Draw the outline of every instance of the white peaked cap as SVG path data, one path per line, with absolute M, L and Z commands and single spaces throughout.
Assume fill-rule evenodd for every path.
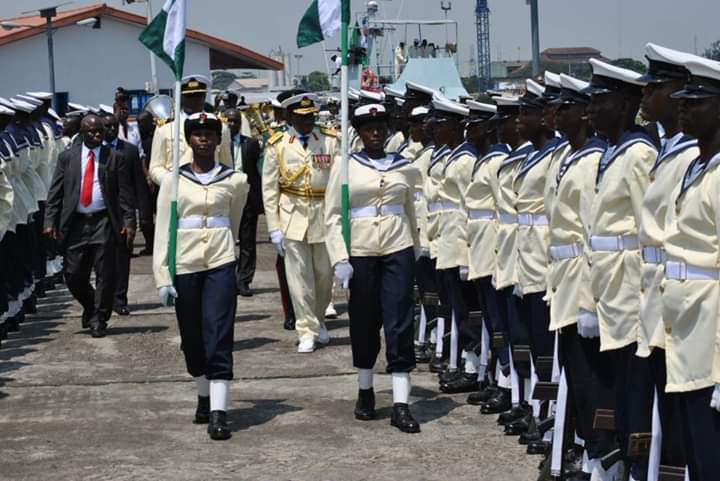
M 359 94 L 360 98 L 373 101 L 373 102 L 382 103 L 385 99 L 385 94 L 381 92 L 377 92 L 366 90 L 360 90 Z
M 35 110 L 35 106 L 29 103 L 22 100 L 16 99 L 11 99 L 12 104 L 14 109 L 17 111 L 22 111 L 27 113 L 31 113 Z
M 12 109 L 3 105 L 0 105 L 0 115 L 2 115 L 11 116 L 15 114 L 15 110 Z
M 49 100 L 53 98 L 53 94 L 49 92 L 35 91 L 31 91 L 33 92 L 26 92 L 26 95 L 39 99 L 44 100 Z
M 110 114 L 114 114 L 114 109 L 110 106 L 106 104 L 100 104 L 99 107 L 99 109 L 103 112 Z
M 538 97 L 542 97 L 545 91 L 545 87 L 544 87 L 538 83 L 531 79 L 526 79 L 526 91 Z
M 34 106 L 38 106 L 43 105 L 43 102 L 37 98 L 22 94 L 17 94 L 15 98 L 26 102 Z
M 597 59 L 592 58 L 589 60 L 592 67 L 593 73 L 595 75 L 601 76 L 621 81 L 630 84 L 640 86 L 644 86 L 646 83 L 641 80 L 642 74 L 631 70 L 615 66 Z
M 417 116 L 421 116 L 429 114 L 429 110 L 427 107 L 423 106 L 420 106 L 413 108 L 410 115 L 414 117 Z
M 469 115 L 469 109 L 462 104 L 443 98 L 435 97 L 432 101 L 432 107 L 436 110 L 447 112 L 462 116 L 466 116 Z
M 466 104 L 470 111 L 477 111 L 491 113 L 493 114 L 497 112 L 497 105 L 483 103 L 472 100 L 467 100 Z
M 702 57 L 688 53 L 668 48 L 652 43 L 646 43 L 646 55 L 649 60 L 684 66 L 688 62 Z
M 387 109 L 381 104 L 366 104 L 356 108 L 354 111 L 354 117 L 373 116 L 380 114 L 385 114 Z
M 720 62 L 700 57 L 689 61 L 684 66 L 690 71 L 691 75 L 711 79 L 716 81 L 720 81 Z
M 495 103 L 496 101 L 497 106 L 520 106 L 521 102 L 519 98 L 515 96 L 500 96 L 498 97 L 494 97 Z
M 544 71 L 544 82 L 546 86 L 556 87 L 557 88 L 561 88 L 560 75 L 549 71 Z
M 559 75 L 562 88 L 574 91 L 580 93 L 590 85 L 589 82 L 584 81 L 568 75 L 562 73 Z

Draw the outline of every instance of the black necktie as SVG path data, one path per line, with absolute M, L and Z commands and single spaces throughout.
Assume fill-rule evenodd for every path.
M 309 136 L 305 135 L 306 136 L 300 136 L 299 138 L 302 143 L 304 149 L 306 150 L 308 146 Z

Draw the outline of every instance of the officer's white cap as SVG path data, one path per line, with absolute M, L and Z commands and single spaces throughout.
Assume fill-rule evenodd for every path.
M 354 116 L 357 120 L 357 118 L 366 117 L 373 117 L 381 115 L 386 113 L 385 107 L 381 104 L 366 104 L 358 107 L 354 110 Z
M 620 81 L 629 84 L 639 86 L 644 86 L 646 83 L 641 80 L 642 74 L 631 70 L 615 66 L 592 57 L 589 61 L 592 67 L 593 75 L 605 77 Z
M 562 73 L 559 75 L 561 86 L 562 88 L 574 91 L 580 93 L 584 90 L 590 85 L 589 82 L 584 81 Z
M 544 82 L 546 86 L 561 88 L 561 84 L 560 75 L 549 71 L 544 71 Z
M 11 100 L 13 107 L 16 111 L 20 111 L 24 112 L 29 113 L 33 112 L 35 110 L 35 106 L 29 103 L 19 99 L 11 99 Z
M 89 109 L 85 106 L 77 103 L 72 102 L 68 102 L 68 107 L 69 107 L 74 111 L 87 112 L 88 110 Z
M 526 91 L 538 97 L 542 97 L 545 91 L 545 89 L 543 86 L 531 79 L 526 79 Z
M 385 95 L 381 92 L 377 92 L 366 90 L 360 90 L 359 94 L 361 99 L 363 99 L 378 103 L 382 103 L 385 99 Z
M 449 99 L 436 96 L 432 101 L 432 105 L 435 110 L 449 113 L 461 116 L 465 116 L 469 115 L 469 109 L 462 104 L 449 100 Z
M 26 92 L 27 95 L 38 99 L 45 100 L 49 100 L 53 98 L 53 94 L 49 92 L 37 91 L 34 91 L 30 92 Z
M 491 114 L 495 114 L 497 111 L 497 106 L 491 104 L 483 103 L 472 100 L 467 100 L 466 104 L 470 111 L 490 113 Z
M 21 94 L 17 94 L 15 98 L 26 102 L 34 106 L 39 106 L 44 105 L 42 101 L 34 97 L 27 95 Z
M 15 114 L 15 110 L 12 109 L 3 105 L 0 105 L 0 115 L 2 115 L 11 116 Z
M 100 104 L 99 107 L 100 111 L 110 114 L 114 114 L 114 109 L 110 106 L 106 104 Z

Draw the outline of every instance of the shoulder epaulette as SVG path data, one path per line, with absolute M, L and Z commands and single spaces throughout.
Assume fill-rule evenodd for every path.
M 338 137 L 338 132 L 334 129 L 326 127 L 320 127 L 320 129 L 321 133 L 327 136 Z
M 284 135 L 283 132 L 277 132 L 270 137 L 267 142 L 270 145 L 272 145 L 278 142 L 283 136 Z

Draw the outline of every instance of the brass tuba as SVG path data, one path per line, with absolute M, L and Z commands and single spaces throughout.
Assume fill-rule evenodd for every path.
M 149 100 L 145 105 L 144 110 L 150 113 L 153 117 L 157 126 L 162 126 L 174 117 L 174 100 L 170 97 L 166 95 L 156 95 Z

